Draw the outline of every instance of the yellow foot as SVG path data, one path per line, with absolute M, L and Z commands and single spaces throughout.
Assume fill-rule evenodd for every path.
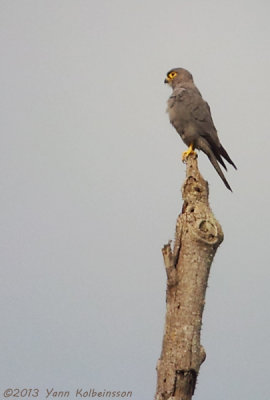
M 182 153 L 182 161 L 185 161 L 187 157 L 191 154 L 196 154 L 196 152 L 195 152 L 192 144 L 191 144 L 188 149 L 187 151 L 186 149 L 186 151 Z

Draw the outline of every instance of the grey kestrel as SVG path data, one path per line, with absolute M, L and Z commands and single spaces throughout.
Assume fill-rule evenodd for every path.
M 172 86 L 173 92 L 168 101 L 168 112 L 170 121 L 186 145 L 190 147 L 183 154 L 183 160 L 196 148 L 203 151 L 207 156 L 228 189 L 232 190 L 226 179 L 220 167 L 219 162 L 227 171 L 227 169 L 222 157 L 236 169 L 235 165 L 220 142 L 212 119 L 209 105 L 205 102 L 193 81 L 192 75 L 186 70 L 182 68 L 176 68 L 169 71 L 164 82 Z

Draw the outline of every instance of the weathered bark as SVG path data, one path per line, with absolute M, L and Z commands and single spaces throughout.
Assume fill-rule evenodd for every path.
M 157 364 L 157 383 L 156 400 L 187 400 L 191 399 L 195 389 L 196 382 L 200 367 L 206 356 L 205 352 L 200 343 L 200 334 L 202 322 L 202 317 L 205 301 L 205 295 L 210 268 L 216 251 L 223 238 L 222 228 L 213 215 L 208 202 L 208 184 L 199 173 L 196 155 L 192 154 L 187 158 L 186 179 L 182 188 L 182 195 L 184 202 L 182 211 L 177 220 L 174 247 L 172 251 L 170 242 L 164 246 L 162 250 L 167 274 L 167 287 L 166 300 L 167 306 L 165 328 L 161 356 Z

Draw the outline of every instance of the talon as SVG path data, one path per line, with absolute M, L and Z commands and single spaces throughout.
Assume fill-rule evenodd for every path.
M 185 161 L 187 157 L 191 154 L 196 154 L 196 152 L 194 150 L 193 144 L 191 144 L 188 149 L 187 151 L 186 149 L 186 151 L 182 153 L 182 161 Z

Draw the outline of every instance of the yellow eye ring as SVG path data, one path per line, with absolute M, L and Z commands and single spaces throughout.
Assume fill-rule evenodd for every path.
M 177 76 L 177 73 L 175 71 L 171 71 L 173 72 L 168 73 L 167 77 L 172 80 L 173 79 Z

